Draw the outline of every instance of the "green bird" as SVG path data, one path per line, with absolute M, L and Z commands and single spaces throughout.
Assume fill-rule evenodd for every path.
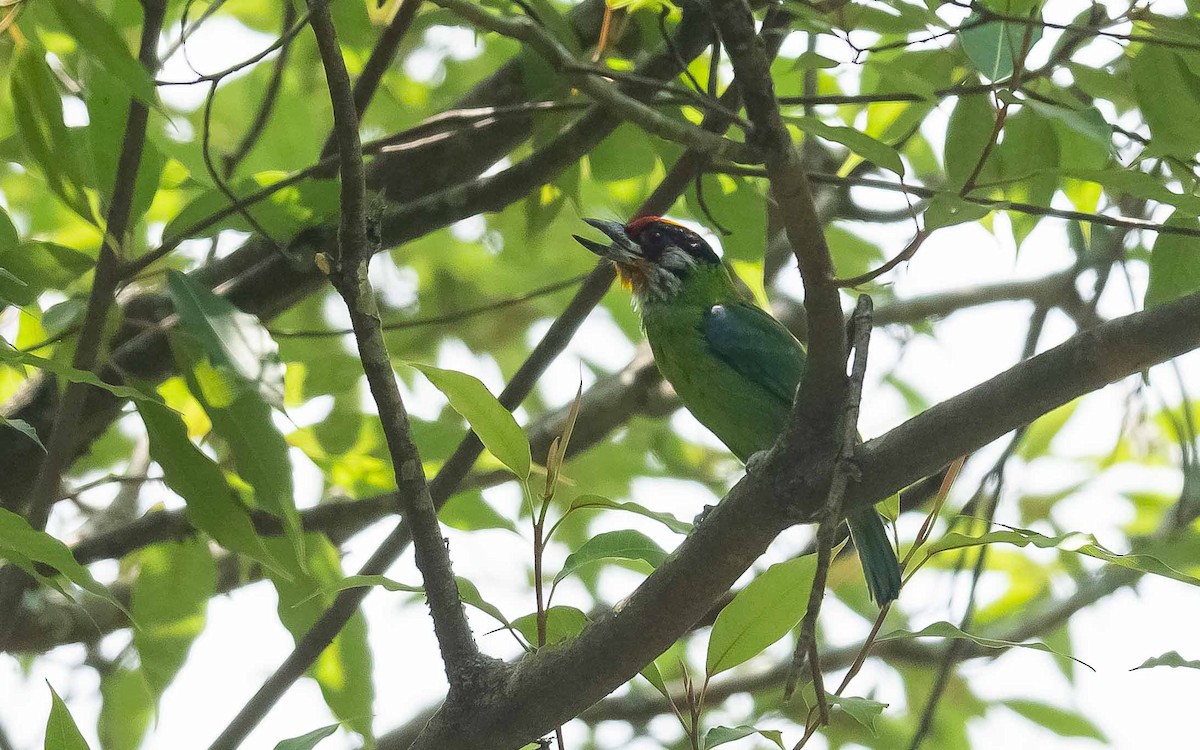
M 628 224 L 594 219 L 584 220 L 612 240 L 606 245 L 575 235 L 575 239 L 592 252 L 613 263 L 624 285 L 631 289 L 642 318 L 643 327 L 661 374 L 673 387 L 683 404 L 744 463 L 756 452 L 770 449 L 787 424 L 796 390 L 805 370 L 806 355 L 803 345 L 778 321 L 741 295 L 727 267 L 700 235 L 681 225 L 656 216 L 637 218 Z M 901 582 L 898 561 L 880 515 L 872 506 L 853 510 L 847 517 L 850 533 L 858 551 L 872 598 L 881 605 L 897 598 Z

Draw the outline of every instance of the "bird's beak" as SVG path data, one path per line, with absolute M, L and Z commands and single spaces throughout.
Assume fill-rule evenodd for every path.
M 577 235 L 573 235 L 576 240 L 587 249 L 600 257 L 614 261 L 627 263 L 635 257 L 640 255 L 638 247 L 625 233 L 624 225 L 616 221 L 593 219 L 583 219 L 586 223 L 602 232 L 612 241 L 608 244 L 601 243 Z

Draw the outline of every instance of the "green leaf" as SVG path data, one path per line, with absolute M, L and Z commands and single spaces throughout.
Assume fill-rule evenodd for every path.
M 555 585 L 584 566 L 603 560 L 619 559 L 643 561 L 656 568 L 667 556 L 660 546 L 644 534 L 633 530 L 607 531 L 592 537 L 566 558 L 562 568 L 553 581 Z
M 608 509 L 634 513 L 658 521 L 675 533 L 684 534 L 690 533 L 693 525 L 681 520 L 670 514 L 653 511 L 639 504 L 632 502 L 617 502 L 603 496 L 591 494 L 585 494 L 575 498 L 565 512 L 563 517 L 577 510 Z
M 294 498 L 292 471 L 288 445 L 272 419 L 271 403 L 282 406 L 284 370 L 270 335 L 257 319 L 240 311 L 228 301 L 183 274 L 171 270 L 168 275 L 168 289 L 180 320 L 180 335 L 172 342 L 190 391 L 203 406 L 215 431 L 229 448 L 240 476 L 253 487 L 255 504 L 280 519 L 295 551 L 292 561 L 303 561 L 306 557 L 303 547 L 304 536 Z
M 995 127 L 996 113 L 986 97 L 969 96 L 960 97 L 950 117 L 946 132 L 944 151 L 945 167 L 949 180 L 949 186 L 956 192 L 965 185 L 968 179 L 974 172 L 981 158 L 991 142 Z M 997 168 L 994 151 L 984 163 L 975 180 L 975 184 L 985 184 L 993 182 Z
M 484 599 L 475 584 L 468 579 L 458 576 L 456 581 L 461 601 L 465 604 L 472 606 L 489 615 L 506 627 L 511 627 L 511 623 L 497 607 Z
M 2 207 L 0 207 L 0 258 L 4 254 L 16 248 L 19 243 L 19 237 L 16 229 L 7 211 Z M 0 267 L 0 271 L 4 270 Z
M 1040 417 L 1030 425 L 1021 442 L 1017 454 L 1027 461 L 1048 454 L 1051 442 L 1066 424 L 1074 413 L 1081 400 L 1076 399 Z
M 1159 656 L 1150 658 L 1146 660 L 1140 665 L 1133 668 L 1133 670 L 1165 666 L 1167 667 L 1180 668 L 1200 669 L 1200 660 L 1186 660 L 1176 651 L 1170 651 Z
M 405 363 L 424 374 L 436 388 L 444 394 L 455 411 L 464 417 L 486 448 L 521 480 L 528 479 L 532 463 L 528 440 L 512 415 L 487 389 L 478 379 L 468 374 L 422 364 Z
M 46 727 L 44 749 L 49 750 L 90 750 L 68 708 L 53 688 L 47 683 L 52 695 L 52 704 Z
M 807 607 L 816 566 L 816 555 L 805 556 L 772 565 L 756 577 L 721 611 L 713 625 L 709 640 L 706 662 L 706 673 L 709 678 L 749 660 L 779 640 L 800 622 Z
M 1070 169 L 1063 171 L 1067 176 L 1100 184 L 1113 199 L 1126 195 L 1144 198 L 1181 209 L 1178 213 L 1181 221 L 1190 216 L 1200 215 L 1200 196 L 1175 192 L 1166 185 L 1162 179 L 1135 169 Z
M 841 144 L 873 164 L 893 172 L 904 177 L 905 169 L 897 149 L 871 136 L 850 127 L 828 125 L 817 118 L 809 117 L 795 117 L 788 120 L 807 134 L 815 135 L 823 139 Z
M 954 532 L 949 533 L 924 548 L 925 554 L 917 568 L 934 555 L 943 551 L 999 543 L 1023 547 L 1031 544 L 1039 548 L 1052 548 L 1087 556 L 1136 571 L 1158 575 L 1195 586 L 1200 586 L 1200 579 L 1174 569 L 1152 556 L 1143 554 L 1117 554 L 1101 546 L 1092 535 L 1072 532 L 1053 537 L 1049 537 L 1027 529 L 1010 528 L 1004 531 L 995 531 L 976 537 L 968 536 Z
M 483 529 L 504 529 L 516 532 L 516 525 L 498 512 L 485 500 L 481 492 L 461 492 L 451 497 L 438 512 L 439 520 L 449 527 L 465 531 L 471 531 Z
M 1108 742 L 1106 735 L 1091 721 L 1079 713 L 1048 704 L 1029 700 L 1011 699 L 1003 702 L 1003 705 L 1030 721 L 1046 728 L 1063 737 L 1085 737 L 1104 743 Z
M 837 61 L 812 51 L 806 51 L 797 57 L 793 63 L 793 70 L 802 69 L 828 69 L 837 67 L 840 63 Z
M 1051 122 L 1057 136 L 1061 164 L 1076 169 L 1102 169 L 1108 164 L 1112 150 L 1112 127 L 1096 107 L 1092 106 L 1077 110 L 1031 99 L 1023 102 L 1032 110 Z
M 702 747 L 706 750 L 756 734 L 768 739 L 781 750 L 785 750 L 781 732 L 777 730 L 762 730 L 748 725 L 742 725 L 734 727 L 718 726 L 710 728 L 705 734 Z
M 352 588 L 378 586 L 392 592 L 424 593 L 424 587 L 401 583 L 381 575 L 352 575 L 344 578 L 334 587 L 330 590 L 334 592 L 338 592 Z
M 132 94 L 145 103 L 154 106 L 154 83 L 147 71 L 130 53 L 129 49 L 105 16 L 98 12 L 93 5 L 75 0 L 51 0 L 60 21 L 90 57 L 124 86 Z
M 194 641 L 205 628 L 208 601 L 216 592 L 216 566 L 206 540 L 191 539 L 181 542 L 165 542 L 147 547 L 136 554 L 139 573 L 134 583 L 131 598 L 131 612 L 140 626 L 133 631 L 133 642 L 138 652 L 142 671 L 156 703 L 181 668 Z
M 923 223 L 926 231 L 931 232 L 937 229 L 982 219 L 992 210 L 988 207 L 966 201 L 953 194 L 939 193 L 931 199 L 923 215 Z
M 1014 61 L 1022 56 L 1022 52 L 1027 52 L 1041 37 L 1042 27 L 1036 23 L 1022 24 L 995 21 L 972 27 L 981 17 L 974 13 L 964 22 L 964 26 L 972 26 L 961 31 L 959 35 L 964 52 L 978 71 L 990 81 L 999 81 L 1010 77 L 1014 71 Z
M 118 165 L 124 139 L 131 98 L 127 88 L 121 85 L 118 78 L 102 70 L 91 71 L 85 89 L 89 120 L 86 134 L 90 147 L 92 168 L 96 187 L 102 198 L 102 210 L 107 211 L 115 188 Z M 157 146 L 148 139 L 143 145 L 130 208 L 130 227 L 136 226 L 151 204 L 157 192 L 166 159 Z M 144 70 L 137 64 L 136 69 L 144 74 Z
M 230 375 L 239 392 L 246 386 L 254 386 L 268 403 L 282 409 L 284 367 L 278 355 L 278 348 L 268 331 L 256 317 L 243 312 L 226 299 L 181 272 L 170 270 L 167 279 L 167 287 L 182 328 L 190 338 L 196 342 L 209 364 L 220 372 Z
M 622 124 L 596 146 L 588 155 L 588 162 L 590 174 L 593 179 L 603 182 L 612 182 L 642 178 L 653 172 L 657 159 L 657 155 L 646 134 L 632 125 Z
M 7 559 L 32 574 L 36 573 L 29 562 L 44 564 L 52 568 L 85 591 L 102 598 L 124 612 L 124 608 L 108 589 L 99 583 L 84 566 L 75 559 L 67 546 L 46 532 L 34 530 L 24 518 L 0 507 L 0 558 Z
M 0 264 L 7 273 L 7 277 L 0 277 L 0 298 L 19 305 L 32 304 L 42 292 L 48 289 L 64 290 L 68 285 L 93 268 L 95 260 L 87 254 L 55 243 L 36 241 L 30 241 L 9 246 L 0 245 Z
M 96 221 L 91 205 L 84 191 L 92 179 L 82 159 L 74 136 L 64 123 L 61 97 L 54 76 L 45 61 L 45 51 L 31 42 L 19 48 L 12 67 L 11 84 L 17 128 L 23 145 L 35 164 L 40 168 L 47 185 L 70 209 L 88 222 Z
M 266 549 L 244 507 L 238 502 L 220 467 L 188 439 L 186 427 L 179 414 L 159 402 L 143 401 L 138 403 L 138 410 L 147 429 L 151 458 L 162 467 L 164 480 L 168 487 L 186 502 L 188 519 L 195 527 L 204 531 L 225 548 L 252 558 L 282 577 L 291 575 Z
M 1154 307 L 1200 290 L 1200 238 L 1169 234 L 1158 234 L 1149 259 L 1150 275 L 1144 302 L 1146 308 Z M 1194 228 L 1200 227 L 1200 223 L 1194 218 L 1176 213 L 1167 220 L 1167 225 Z
M 576 57 L 580 56 L 582 52 L 578 39 L 572 26 L 549 0 L 526 0 L 536 17 L 538 24 L 544 28 L 552 37 Z
M 370 742 L 373 693 L 371 652 L 368 646 L 366 622 L 360 610 L 354 614 L 347 624 L 317 659 L 308 672 L 318 683 L 327 704 L 334 714 L 345 726 L 361 735 Z M 291 580 L 269 574 L 278 594 L 278 618 L 298 642 L 325 611 L 336 595 L 331 591 L 344 579 L 338 551 L 323 535 L 308 534 L 303 545 L 307 556 L 302 567 L 298 565 L 291 571 Z M 265 540 L 270 552 L 279 559 L 286 559 L 287 541 L 277 537 Z
M 294 738 L 283 740 L 276 744 L 274 750 L 311 750 L 317 746 L 322 740 L 330 736 L 339 728 L 340 724 L 333 724 Z
M 751 179 L 726 175 L 704 175 L 701 182 L 705 203 L 717 221 L 721 222 L 731 234 L 720 238 L 725 261 L 763 262 L 765 249 L 765 238 L 767 234 L 767 200 Z M 685 201 L 691 214 L 696 217 L 706 217 L 694 181 L 685 194 Z M 700 220 L 707 222 L 707 217 Z
M 97 728 L 101 749 L 106 750 L 137 750 L 142 742 L 154 711 L 154 701 L 142 673 L 138 670 L 117 668 L 101 672 L 100 689 L 102 704 Z
M 934 623 L 916 632 L 905 630 L 896 630 L 879 637 L 875 642 L 882 642 L 892 640 L 903 640 L 927 637 L 936 637 L 970 641 L 982 647 L 992 649 L 1021 648 L 1035 650 L 1070 659 L 1079 664 L 1095 671 L 1090 665 L 1068 654 L 1062 654 L 1039 642 L 1016 642 L 978 636 L 967 633 L 950 623 L 942 621 Z
M 93 373 L 79 370 L 55 359 L 48 359 L 10 348 L 6 342 L 0 342 L 0 364 L 12 366 L 27 366 L 49 372 L 67 381 L 87 384 L 100 388 L 120 397 L 140 402 L 153 401 L 153 397 L 134 388 L 109 384 L 103 381 Z
M 1151 133 L 1151 146 L 1157 153 L 1174 155 L 1191 159 L 1200 149 L 1200 131 L 1194 124 L 1200 121 L 1200 78 L 1187 67 L 1180 55 L 1164 46 L 1153 44 L 1143 44 L 1131 63 L 1131 73 L 1136 98 Z
M 552 606 L 546 612 L 546 646 L 577 637 L 590 621 L 586 614 L 577 608 L 566 606 Z M 537 644 L 537 612 L 520 617 L 512 621 L 511 625 L 531 644 Z
M 848 696 L 841 696 L 826 693 L 829 704 L 844 712 L 867 729 L 873 736 L 877 736 L 877 728 L 878 720 L 889 704 L 858 697 Z
M 0 425 L 7 426 L 20 432 L 35 443 L 45 452 L 46 448 L 40 439 L 32 425 L 24 420 L 18 419 L 10 419 L 6 417 L 0 416 Z
M 214 187 L 203 191 L 183 208 L 164 228 L 163 236 L 166 241 L 177 241 L 196 236 L 214 235 L 225 228 L 248 232 L 255 231 L 243 214 L 248 213 L 277 243 L 287 244 L 303 229 L 329 221 L 336 223 L 339 195 L 336 180 L 320 179 L 307 179 L 289 187 L 276 190 L 269 196 L 244 207 L 243 211 L 226 212 L 231 202 L 225 193 Z M 233 195 L 243 200 L 288 176 L 281 172 L 263 172 L 250 177 L 231 181 L 226 186 Z M 214 216 L 227 214 L 224 218 L 214 222 Z

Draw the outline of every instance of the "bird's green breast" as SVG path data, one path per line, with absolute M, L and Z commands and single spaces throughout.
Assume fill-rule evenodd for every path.
M 791 393 L 799 379 L 798 370 L 786 389 L 787 398 L 740 372 L 724 357 L 718 355 L 706 332 L 706 323 L 716 306 L 745 304 L 726 275 L 722 278 L 691 278 L 677 297 L 670 301 L 644 305 L 641 313 L 646 334 L 661 373 L 672 385 L 684 405 L 734 453 L 744 461 L 751 455 L 772 445 L 788 419 Z M 800 347 L 780 325 L 779 332 L 787 337 L 786 346 Z M 716 269 L 724 276 L 724 268 Z

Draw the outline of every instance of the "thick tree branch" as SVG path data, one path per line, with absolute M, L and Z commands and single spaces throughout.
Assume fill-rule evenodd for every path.
M 690 628 L 749 566 L 785 526 L 784 510 L 800 508 L 803 520 L 816 520 L 827 491 L 827 475 L 805 477 L 806 466 L 790 458 L 789 433 L 756 470 L 742 479 L 668 559 L 615 612 L 598 620 L 576 640 L 523 658 L 500 694 L 490 696 L 488 706 L 467 717 L 439 712 L 425 729 L 413 748 L 515 747 L 561 724 L 628 680 Z M 973 451 L 1074 398 L 1200 346 L 1200 293 L 1103 324 L 915 417 L 881 438 L 866 443 L 856 455 L 863 478 L 846 489 L 846 508 L 875 503 L 960 456 Z
M 680 406 L 658 372 L 648 347 L 643 346 L 625 368 L 596 382 L 582 397 L 581 410 L 566 457 L 576 456 L 600 442 L 635 416 L 664 417 Z M 1041 278 L 1000 283 L 943 292 L 891 302 L 874 311 L 874 325 L 912 324 L 950 315 L 957 311 L 1003 301 L 1030 301 L 1049 305 L 1061 300 L 1064 290 L 1071 288 L 1075 272 L 1073 268 Z M 76 559 L 85 564 L 105 559 L 117 559 L 153 543 L 185 538 L 195 533 L 183 510 L 152 511 L 127 525 L 85 538 L 71 548 Z M 369 526 L 394 513 L 398 500 L 395 492 L 354 500 L 330 500 L 301 512 L 301 524 L 305 531 L 323 533 L 337 545 Z M 561 434 L 570 405 L 542 414 L 526 427 L 533 455 L 546 455 L 552 440 Z M 773 314 L 803 338 L 803 308 L 786 300 L 775 303 Z M 278 518 L 251 508 L 250 513 L 257 532 L 264 535 L 279 535 L 284 532 Z M 461 487 L 489 487 L 512 478 L 508 471 L 464 476 Z

